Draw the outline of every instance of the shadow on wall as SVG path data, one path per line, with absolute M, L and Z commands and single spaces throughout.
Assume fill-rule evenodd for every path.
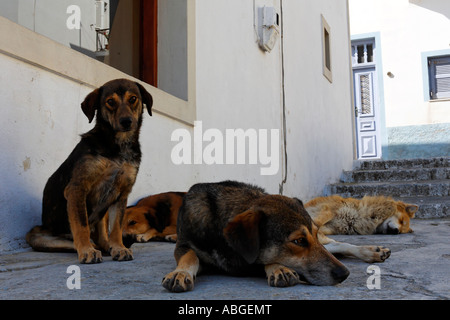
M 450 7 L 448 1 L 438 0 L 409 0 L 410 3 L 421 7 L 441 14 L 445 16 L 449 19 L 450 19 Z
M 437 124 L 414 126 L 395 127 L 387 128 L 388 134 L 388 145 L 383 147 L 382 153 L 384 159 L 388 160 L 395 159 L 432 158 L 437 157 L 450 157 L 450 123 L 445 123 L 443 124 Z
M 42 198 L 37 198 L 35 194 L 30 194 L 25 185 L 17 184 L 17 178 L 13 174 L 2 178 L 6 178 L 6 184 L 15 187 L 3 190 L 0 199 L 2 210 L 0 220 L 0 254 L 7 252 L 11 252 L 29 247 L 25 240 L 24 235 L 32 226 L 41 224 L 41 217 L 40 217 L 42 202 Z M 8 183 L 13 183 L 12 185 Z

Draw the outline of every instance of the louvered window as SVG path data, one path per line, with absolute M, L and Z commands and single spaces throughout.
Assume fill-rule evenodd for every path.
M 439 57 L 430 57 L 428 60 L 430 80 L 430 99 L 437 99 L 450 98 L 450 56 L 441 56 Z

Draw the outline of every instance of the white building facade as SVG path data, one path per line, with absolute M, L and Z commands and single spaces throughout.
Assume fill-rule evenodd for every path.
M 361 139 L 365 139 L 366 145 L 360 141 L 359 157 L 391 159 L 450 156 L 450 2 L 442 0 L 349 0 L 354 80 L 355 84 L 355 104 L 367 107 L 366 114 L 359 114 L 357 132 Z M 361 93 L 369 95 L 368 99 L 361 99 Z M 367 82 L 368 92 L 364 92 L 365 81 Z M 374 124 L 370 117 L 374 111 Z
M 93 128 L 80 109 L 80 104 L 89 92 L 111 79 L 125 77 L 142 82 L 154 99 L 153 118 L 145 114 L 141 134 L 143 156 L 138 178 L 129 201 L 129 205 L 148 195 L 169 191 L 186 191 L 195 183 L 233 179 L 263 186 L 269 193 L 280 193 L 306 200 L 321 195 L 324 185 L 337 180 L 343 170 L 351 169 L 355 155 L 351 58 L 347 0 L 300 1 L 296 0 L 214 0 L 104 1 L 107 5 L 106 33 L 98 28 L 98 1 L 70 1 L 28 0 L 0 5 L 0 104 L 3 115 L 0 121 L 0 142 L 3 151 L 0 160 L 1 191 L 0 236 L 0 253 L 25 248 L 24 235 L 31 227 L 40 223 L 42 191 L 48 178 L 66 158 L 79 140 L 79 135 Z M 159 69 L 153 86 L 142 80 L 142 70 L 149 59 L 144 44 L 149 42 L 157 45 L 153 67 Z M 156 38 L 143 39 L 147 31 L 140 23 L 149 16 L 141 13 L 151 3 L 157 6 L 152 16 L 158 17 Z M 81 18 L 80 29 L 67 27 L 77 23 L 77 8 L 68 7 L 77 4 Z M 109 41 L 95 46 L 96 37 L 106 35 Z M 261 41 L 266 35 L 268 40 L 264 45 L 271 51 L 263 51 Z M 228 150 L 227 138 L 236 146 Z M 264 11 L 274 13 L 273 17 L 263 16 Z M 186 148 L 190 144 L 190 158 Z

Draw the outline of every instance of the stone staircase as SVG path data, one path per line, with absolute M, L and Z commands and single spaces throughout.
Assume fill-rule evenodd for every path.
M 445 157 L 443 158 L 401 160 L 390 160 L 358 161 L 353 171 L 344 171 L 342 175 L 339 183 L 327 186 L 324 190 L 324 195 L 329 195 L 336 194 L 346 197 L 361 198 L 366 195 L 381 195 L 390 196 L 397 200 L 401 200 L 408 203 L 419 205 L 419 209 L 416 214 L 416 218 L 437 218 L 450 217 L 450 158 Z

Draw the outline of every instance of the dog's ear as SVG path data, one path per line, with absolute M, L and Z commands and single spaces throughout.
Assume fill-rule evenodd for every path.
M 153 99 L 150 93 L 140 84 L 136 82 L 136 84 L 140 92 L 142 98 L 142 102 L 146 105 L 147 110 L 150 116 L 152 116 L 152 111 L 151 111 L 153 104 Z
M 419 208 L 417 205 L 410 204 L 406 204 L 406 208 L 405 208 L 407 213 L 410 218 L 413 218 L 415 214 Z
M 87 117 L 89 119 L 89 123 L 91 123 L 95 115 L 95 112 L 98 108 L 100 97 L 100 89 L 96 89 L 86 96 L 85 100 L 81 103 L 81 107 L 83 112 Z
M 150 209 L 145 215 L 145 216 L 148 221 L 150 226 L 156 229 L 158 232 L 162 233 L 165 228 L 170 224 L 171 204 L 167 201 L 159 201 L 154 208 Z
M 259 254 L 260 239 L 259 226 L 263 213 L 258 211 L 248 210 L 234 217 L 223 230 L 224 235 L 229 245 L 235 250 L 250 264 L 255 262 Z
M 161 229 L 160 222 L 157 216 L 151 211 L 149 211 L 145 213 L 144 216 L 148 222 L 149 226 L 155 229 L 159 232 L 161 232 L 160 229 Z
M 300 206 L 304 207 L 304 206 L 303 202 L 299 199 L 295 197 L 293 199 L 297 201 L 300 205 Z

